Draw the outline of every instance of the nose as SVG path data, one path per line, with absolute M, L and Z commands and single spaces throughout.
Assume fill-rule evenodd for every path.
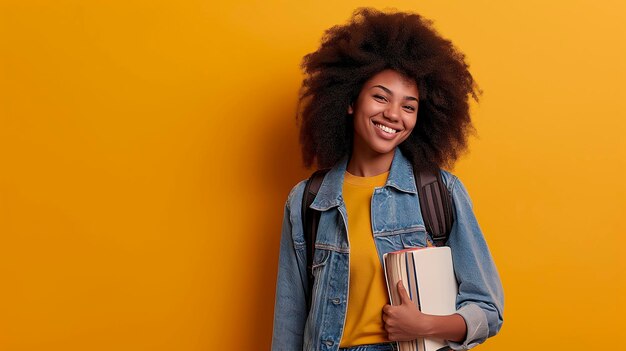
M 388 104 L 386 108 L 383 112 L 383 117 L 384 117 L 392 121 L 397 121 L 399 118 L 400 113 L 400 109 L 401 107 L 397 104 L 396 104 L 390 103 L 392 104 Z

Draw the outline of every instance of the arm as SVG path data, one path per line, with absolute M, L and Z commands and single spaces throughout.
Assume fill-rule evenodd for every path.
M 451 248 L 455 272 L 459 287 L 459 293 L 457 299 L 457 314 L 463 317 L 467 326 L 467 334 L 462 342 L 449 342 L 450 346 L 456 350 L 469 349 L 483 342 L 489 337 L 494 336 L 501 328 L 503 321 L 503 292 L 501 282 L 496 268 L 472 208 L 471 200 L 464 186 L 456 177 L 452 176 L 450 183 L 455 209 L 455 219 L 451 234 L 447 244 Z
M 407 292 L 400 283 L 397 287 L 403 302 L 401 306 L 386 305 L 383 309 L 383 320 L 391 341 L 404 341 L 422 337 L 433 337 L 448 340 L 450 347 L 456 350 L 469 349 L 481 343 L 498 332 L 502 324 L 503 294 L 499 277 L 485 241 L 473 212 L 471 201 L 464 187 L 456 177 L 452 176 L 450 189 L 455 205 L 455 220 L 448 243 L 452 252 L 455 273 L 459 284 L 459 293 L 457 297 L 457 313 L 446 316 L 435 316 L 422 313 L 411 306 Z
M 292 236 L 293 232 L 291 213 L 288 200 L 284 213 L 280 246 L 278 274 L 276 290 L 272 344 L 272 351 L 285 351 L 302 349 L 305 322 L 308 314 L 305 293 L 308 283 L 306 272 L 306 267 L 302 267 L 298 262 L 298 255 L 303 254 L 304 248 L 297 249 Z

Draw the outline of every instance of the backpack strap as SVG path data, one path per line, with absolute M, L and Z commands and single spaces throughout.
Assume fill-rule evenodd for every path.
M 322 169 L 314 172 L 309 179 L 305 186 L 302 203 L 301 216 L 303 222 L 304 236 L 307 252 L 307 273 L 309 285 L 309 291 L 307 294 L 307 306 L 310 310 L 312 285 L 314 280 L 312 267 L 313 263 L 317 233 L 317 229 L 321 212 L 310 208 L 319 190 L 326 173 L 331 169 Z
M 453 222 L 453 206 L 449 192 L 443 181 L 440 171 L 436 169 L 417 170 L 414 166 L 414 174 L 417 187 L 421 210 L 427 232 L 430 233 L 436 246 L 442 246 L 446 244 L 450 234 Z

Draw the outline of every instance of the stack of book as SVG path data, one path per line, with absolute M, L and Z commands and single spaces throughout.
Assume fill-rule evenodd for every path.
M 397 288 L 398 281 L 402 281 L 412 301 L 421 312 L 433 315 L 449 315 L 456 312 L 456 299 L 458 292 L 458 287 L 454 272 L 450 247 L 428 247 L 422 248 L 409 249 L 388 253 L 383 256 L 385 274 L 389 296 L 392 305 L 399 305 L 401 301 Z M 442 349 L 449 349 L 446 341 L 441 339 L 419 338 L 412 341 L 398 342 L 399 351 L 434 351 Z

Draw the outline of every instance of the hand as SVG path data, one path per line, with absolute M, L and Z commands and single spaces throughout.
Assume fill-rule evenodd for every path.
M 429 316 L 421 313 L 409 296 L 401 281 L 399 281 L 397 287 L 401 300 L 401 304 L 396 306 L 388 305 L 384 305 L 382 313 L 383 317 L 384 327 L 387 332 L 390 341 L 406 341 L 413 340 L 426 334 L 426 329 L 429 324 L 428 320 Z

